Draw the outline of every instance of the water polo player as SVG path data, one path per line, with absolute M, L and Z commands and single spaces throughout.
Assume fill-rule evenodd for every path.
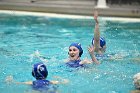
M 83 53 L 83 50 L 80 43 L 74 43 L 76 42 L 72 43 L 69 47 L 69 53 L 68 51 L 69 58 L 68 62 L 66 64 L 67 66 L 76 68 L 79 67 L 84 67 L 84 64 L 87 64 L 95 62 L 95 63 L 99 63 L 94 55 L 94 51 L 93 47 L 89 47 L 88 50 L 91 56 L 92 60 L 93 61 L 86 59 L 82 60 L 80 59 Z

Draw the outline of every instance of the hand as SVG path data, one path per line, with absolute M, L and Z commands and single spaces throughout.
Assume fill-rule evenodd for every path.
M 63 79 L 62 77 L 58 76 L 52 76 L 56 79 L 58 79 L 58 81 L 53 81 L 54 84 L 58 84 L 59 83 L 64 84 L 69 83 L 69 80 L 67 79 Z
M 88 48 L 89 54 L 94 54 L 95 47 L 93 45 L 91 46 L 90 44 Z
M 13 76 L 9 75 L 11 76 L 7 76 L 5 79 L 5 81 L 8 85 L 9 84 L 14 81 Z
M 91 64 L 92 62 L 86 58 L 79 63 L 80 64 Z
M 63 84 L 65 84 L 69 83 L 69 80 L 67 79 L 63 79 Z
M 41 55 L 37 49 L 34 54 L 34 56 L 38 57 L 41 56 Z
M 94 19 L 97 24 L 98 22 L 98 18 L 97 20 L 98 16 L 98 11 L 96 9 L 94 12 Z
M 92 62 L 95 62 L 96 64 L 100 64 L 100 63 L 96 58 L 94 54 L 95 47 L 92 45 L 91 47 L 89 44 L 88 50 L 92 60 Z

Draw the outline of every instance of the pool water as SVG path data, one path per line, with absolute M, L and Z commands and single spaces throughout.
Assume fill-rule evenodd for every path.
M 105 37 L 107 44 L 107 49 L 106 54 L 112 54 L 115 56 L 117 55 L 119 58 L 114 59 L 106 58 L 99 60 L 102 63 L 99 65 L 89 64 L 87 68 L 74 69 L 66 67 L 64 60 L 68 58 L 68 49 L 69 45 L 73 42 L 81 42 L 84 52 L 82 59 L 86 58 L 90 58 L 88 54 L 87 48 L 90 44 L 93 36 L 94 22 L 93 18 L 78 19 L 74 18 L 64 18 L 45 16 L 34 16 L 24 15 L 24 16 L 12 14 L 5 14 L 1 13 L 0 16 L 0 65 L 1 63 L 0 70 L 0 87 L 1 93 L 32 93 L 32 87 L 27 85 L 21 84 L 16 84 L 13 82 L 6 82 L 6 78 L 9 76 L 13 77 L 14 81 L 22 82 L 36 80 L 31 76 L 32 65 L 40 60 L 31 55 L 37 50 L 44 56 L 48 59 L 48 63 L 46 63 L 49 73 L 47 80 L 55 80 L 54 76 L 59 76 L 69 80 L 69 84 L 60 84 L 58 87 L 58 91 L 61 93 L 129 93 L 130 91 L 135 89 L 132 78 L 134 74 L 140 72 L 140 22 L 118 21 L 109 20 L 105 20 L 104 17 L 99 17 L 100 27 L 101 36 Z

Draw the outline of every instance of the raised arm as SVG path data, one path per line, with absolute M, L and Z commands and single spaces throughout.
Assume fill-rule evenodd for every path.
M 99 27 L 98 16 L 98 12 L 96 10 L 94 13 L 95 26 L 94 33 L 94 42 L 95 52 L 97 52 L 98 54 L 100 47 L 100 34 Z

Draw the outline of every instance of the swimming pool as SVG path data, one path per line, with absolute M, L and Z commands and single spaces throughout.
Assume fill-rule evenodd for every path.
M 64 63 L 64 59 L 68 57 L 67 53 L 69 45 L 73 42 L 80 42 L 84 50 L 84 54 L 81 58 L 89 57 L 87 50 L 87 46 L 91 44 L 91 40 L 93 35 L 94 22 L 92 17 L 74 18 L 63 17 L 63 18 L 58 17 L 46 16 L 40 16 L 22 15 L 18 15 L 13 13 L 8 14 L 4 13 L 0 14 L 0 64 L 1 64 L 0 69 L 0 87 L 1 93 L 31 93 L 31 87 L 26 85 L 9 83 L 6 83 L 5 80 L 7 76 L 13 76 L 14 80 L 22 82 L 23 81 L 29 81 L 35 79 L 31 76 L 32 64 L 38 62 L 38 59 L 32 57 L 32 54 L 37 50 L 48 59 L 49 63 L 46 63 L 49 73 L 48 80 L 54 80 L 53 76 L 60 76 L 70 80 L 69 84 L 63 85 L 59 85 L 59 91 L 62 93 L 128 93 L 130 91 L 135 89 L 132 80 L 133 75 L 140 72 L 140 38 L 140 21 L 133 21 L 133 19 L 124 20 L 125 18 L 118 20 L 111 20 L 107 18 L 101 17 L 99 18 L 101 35 L 105 37 L 107 42 L 107 49 L 106 54 L 114 54 L 123 57 L 123 58 L 113 60 L 108 58 L 100 60 L 101 64 L 97 66 L 98 65 L 88 65 L 88 68 L 84 69 L 82 68 L 77 70 L 65 67 Z

